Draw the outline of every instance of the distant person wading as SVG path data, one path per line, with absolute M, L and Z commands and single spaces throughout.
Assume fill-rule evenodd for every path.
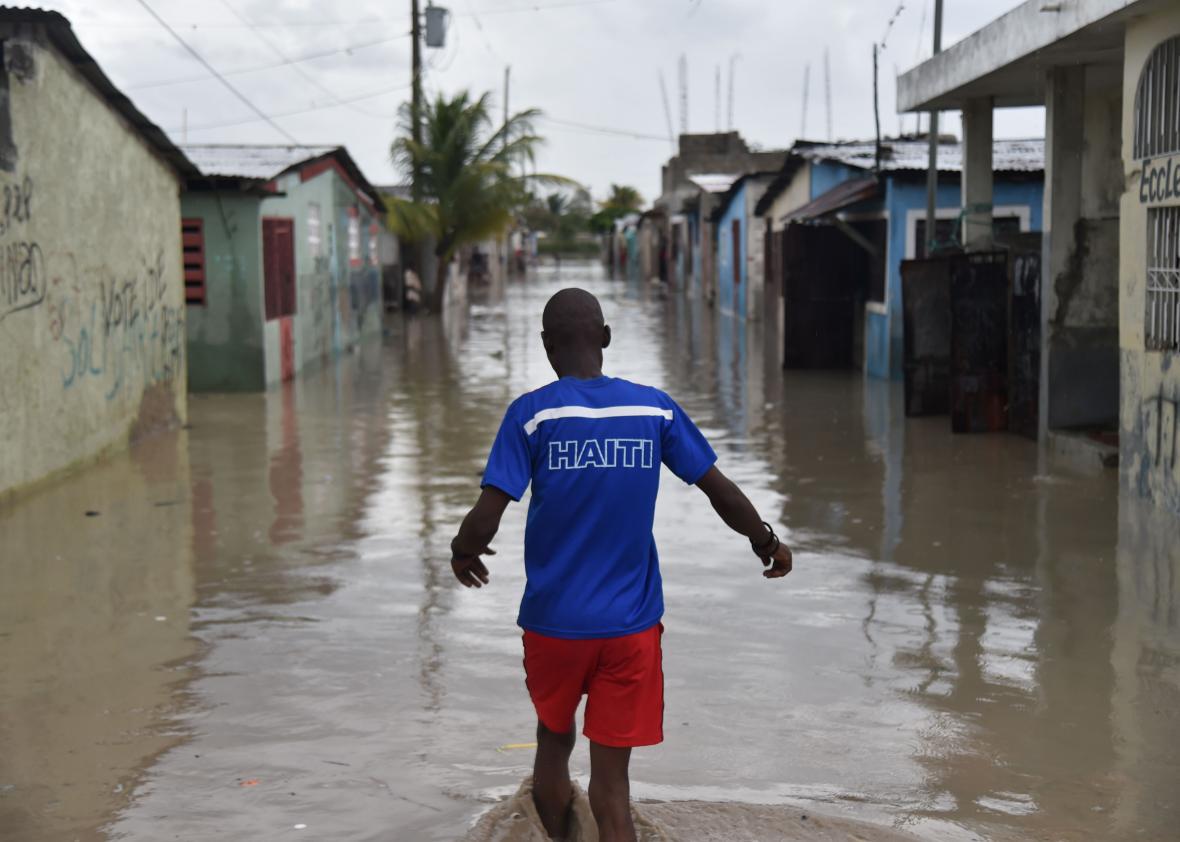
M 717 469 L 715 452 L 683 410 L 662 390 L 602 375 L 603 352 L 612 337 L 596 298 L 581 289 L 564 289 L 551 298 L 544 309 L 541 339 L 557 380 L 514 401 L 508 409 L 489 456 L 480 496 L 452 543 L 452 569 L 462 585 L 479 588 L 489 583 L 489 571 L 483 561 L 509 502 L 518 500 L 532 487 L 524 550 L 527 581 L 518 617 L 523 634 L 526 685 L 538 716 L 538 744 L 534 767 L 534 801 L 546 831 L 554 839 L 568 835 L 573 791 L 567 764 L 576 738 L 575 712 L 585 694 L 584 734 L 590 741 L 591 776 L 589 798 L 601 842 L 629 842 L 636 839 L 630 808 L 628 767 L 632 748 L 663 741 L 662 584 L 652 528 L 661 464 L 704 492 L 724 523 L 747 538 L 770 579 L 790 573 L 793 557 L 738 487 Z

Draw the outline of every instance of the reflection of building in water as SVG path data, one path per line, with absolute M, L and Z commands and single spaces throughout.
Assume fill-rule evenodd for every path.
M 1172 833 L 1180 824 L 1180 805 L 1176 798 L 1176 786 L 1180 778 L 1180 670 L 1180 543 L 1176 541 L 1175 518 L 1169 513 L 1157 511 L 1142 502 L 1125 499 L 1120 504 L 1118 561 L 1118 613 L 1114 628 L 1112 660 L 1115 679 L 1113 699 L 1113 725 L 1119 737 L 1116 749 L 1118 778 L 1126 782 L 1114 811 L 1114 828 L 1129 838 L 1143 827 L 1143 815 L 1166 810 L 1159 824 L 1146 828 L 1150 832 Z M 1142 775 L 1144 770 L 1159 770 L 1158 774 Z
M 195 597 L 189 519 L 189 463 L 184 434 L 167 434 L 139 444 L 128 457 L 122 455 L 0 510 L 0 551 L 4 579 L 0 599 L 0 781 L 16 788 L 0 795 L 0 828 L 5 839 L 22 840 L 93 838 L 128 799 L 143 770 L 178 738 L 168 719 L 183 703 L 175 688 L 189 676 L 187 668 L 171 669 L 196 653 L 189 626 L 189 609 Z

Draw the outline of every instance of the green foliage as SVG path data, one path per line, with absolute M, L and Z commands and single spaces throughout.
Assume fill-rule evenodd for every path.
M 642 209 L 643 201 L 641 194 L 633 187 L 622 185 L 612 184 L 610 194 L 606 200 L 602 202 L 599 210 L 590 217 L 589 224 L 590 228 L 597 233 L 605 233 L 610 231 L 616 220 L 630 213 L 638 212 Z
M 422 108 L 422 143 L 414 143 L 409 105 L 402 108 L 402 134 L 393 143 L 392 156 L 408 178 L 417 171 L 421 201 L 393 199 L 390 203 L 390 228 L 410 240 L 434 237 L 438 256 L 447 261 L 458 247 L 497 234 L 505 228 L 524 199 L 526 178 L 512 173 L 513 165 L 519 162 L 532 163 L 542 139 L 533 132 L 533 122 L 539 113 L 535 109 L 518 113 L 497 129 L 493 129 L 487 93 L 474 100 L 465 90 L 448 99 L 441 94 Z

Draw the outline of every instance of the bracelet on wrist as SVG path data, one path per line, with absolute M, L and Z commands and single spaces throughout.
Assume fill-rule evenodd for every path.
M 760 545 L 751 539 L 751 548 L 754 553 L 761 558 L 768 558 L 774 555 L 780 547 L 781 543 L 773 529 L 768 523 L 763 522 L 769 533 L 769 537 L 763 542 Z

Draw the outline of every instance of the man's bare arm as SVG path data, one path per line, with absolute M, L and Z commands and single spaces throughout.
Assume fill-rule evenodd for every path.
M 451 543 L 452 558 L 451 563 L 456 578 L 467 587 L 481 587 L 489 582 L 489 572 L 479 556 L 494 554 L 489 545 L 498 531 L 502 516 L 512 498 L 502 490 L 488 485 L 482 491 L 480 498 L 461 523 L 458 533 Z
M 773 537 L 773 532 L 768 529 L 756 509 L 739 487 L 714 466 L 697 482 L 697 486 L 705 493 L 716 512 L 730 528 L 746 537 L 754 547 L 766 546 Z M 780 578 L 792 570 L 792 553 L 785 543 L 780 543 L 773 553 L 762 560 L 768 567 L 763 574 L 768 578 Z

